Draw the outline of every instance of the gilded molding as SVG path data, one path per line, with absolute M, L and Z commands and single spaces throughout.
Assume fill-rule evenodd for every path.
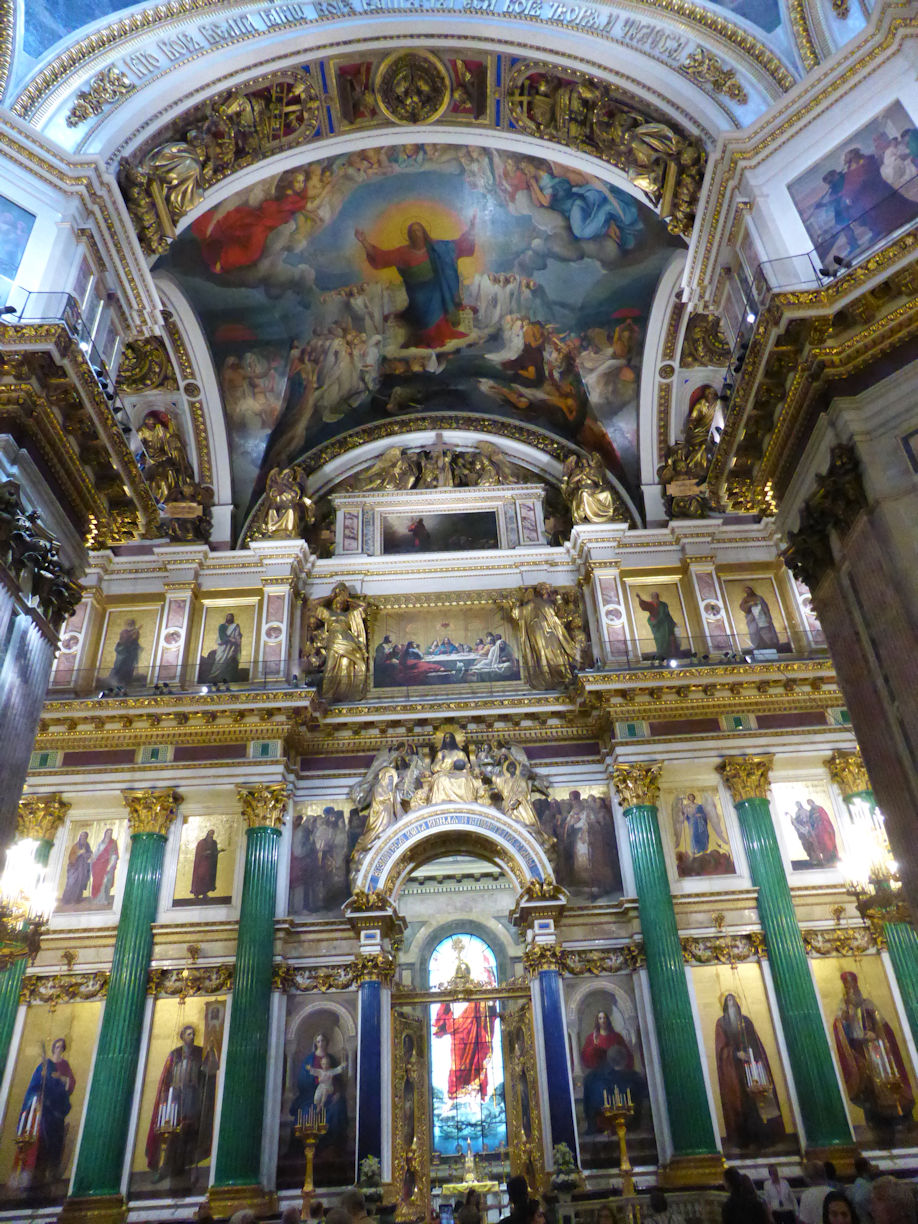
M 689 317 L 684 334 L 680 360 L 680 365 L 684 368 L 706 367 L 723 368 L 730 362 L 730 347 L 723 334 L 721 319 L 715 314 L 696 312 Z
M 612 781 L 623 809 L 641 806 L 656 806 L 659 795 L 662 763 L 633 762 L 625 764 L 620 763 L 613 766 Z
M 129 811 L 129 825 L 131 835 L 149 833 L 165 836 L 176 816 L 183 797 L 178 791 L 170 789 L 122 790 L 123 800 Z
M 287 964 L 275 965 L 272 974 L 272 989 L 289 993 L 325 992 L 351 989 L 366 981 L 380 981 L 387 985 L 391 983 L 397 968 L 395 958 L 387 952 L 369 955 L 359 954 L 349 961 L 331 965 L 301 966 Z
M 20 994 L 20 1003 L 28 1005 L 48 1005 L 52 1010 L 63 1003 L 84 1002 L 106 998 L 110 975 L 107 971 L 80 973 L 66 973 L 25 975 Z
M 153 967 L 149 971 L 147 993 L 152 996 L 176 997 L 183 1001 L 188 997 L 220 994 L 232 990 L 235 966 L 231 963 L 209 966 L 192 965 L 182 968 Z
M 769 776 L 774 760 L 774 754 L 725 757 L 716 767 L 723 777 L 734 803 L 738 803 L 754 798 L 768 799 Z
M 752 931 L 747 933 L 709 936 L 682 936 L 681 941 L 683 960 L 687 963 L 706 965 L 717 964 L 733 966 L 746 961 L 765 959 L 767 953 L 764 932 Z
M 203 402 L 200 393 L 200 384 L 177 321 L 170 311 L 164 310 L 163 317 L 167 333 L 178 365 L 186 400 L 186 405 L 191 417 L 201 482 L 207 484 L 213 484 L 213 468 L 209 436 Z
M 63 799 L 60 793 L 39 795 L 24 795 L 19 802 L 17 824 L 17 838 L 54 841 L 57 831 L 64 823 L 71 804 Z
M 159 336 L 151 336 L 129 342 L 124 349 L 118 369 L 117 386 L 120 391 L 127 394 L 137 394 L 152 390 L 178 390 L 178 382 L 164 342 Z
M 110 65 L 92 77 L 87 89 L 77 93 L 66 119 L 67 127 L 76 127 L 92 117 L 100 115 L 107 105 L 136 91 L 136 85 L 119 69 L 114 65 Z
M 0 100 L 2 100 L 6 90 L 13 56 L 15 10 L 14 0 L 0 0 Z
M 733 68 L 723 64 L 713 53 L 698 45 L 681 65 L 681 71 L 700 84 L 709 86 L 713 94 L 722 94 L 743 106 L 748 102 L 748 94 L 739 81 Z
M 292 791 L 287 783 L 260 784 L 253 787 L 237 786 L 237 792 L 244 821 L 247 829 L 266 828 L 282 829 L 288 810 L 288 801 Z
M 880 945 L 876 934 L 868 924 L 863 925 L 831 928 L 802 929 L 801 934 L 807 955 L 812 957 L 831 956 L 858 956 L 879 950 Z
M 790 0 L 788 5 L 794 39 L 804 67 L 807 72 L 818 66 L 820 59 L 816 49 L 809 23 L 806 0 Z
M 643 945 L 639 943 L 630 943 L 625 945 L 603 948 L 571 949 L 555 944 L 532 944 L 523 952 L 523 963 L 530 975 L 534 976 L 543 970 L 555 970 L 566 976 L 588 976 L 631 972 L 643 966 L 646 960 Z
M 824 763 L 830 777 L 844 797 L 858 793 L 872 790 L 872 785 L 859 750 L 849 751 L 836 750 Z

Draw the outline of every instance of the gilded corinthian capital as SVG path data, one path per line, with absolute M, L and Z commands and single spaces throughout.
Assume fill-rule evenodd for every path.
M 717 766 L 735 803 L 754 798 L 768 799 L 768 787 L 769 777 L 774 758 L 774 754 L 765 754 L 760 756 L 747 756 L 727 757 Z
M 64 822 L 71 805 L 65 801 L 60 793 L 24 796 L 19 803 L 17 825 L 17 837 L 21 839 L 29 839 L 53 841 L 57 831 Z
M 281 828 L 286 815 L 290 789 L 286 783 L 256 785 L 252 787 L 237 787 L 241 810 L 247 828 Z
M 143 833 L 153 833 L 165 836 L 177 813 L 178 807 L 183 797 L 178 791 L 171 789 L 150 789 L 134 791 L 123 791 L 122 796 L 129 813 L 129 826 L 131 835 Z
M 655 763 L 634 762 L 627 764 L 615 764 L 612 779 L 621 805 L 625 809 L 636 806 L 656 806 L 660 788 L 659 783 L 663 764 Z
M 859 750 L 847 752 L 837 750 L 824 762 L 833 782 L 837 785 L 843 796 L 846 796 L 873 789 Z

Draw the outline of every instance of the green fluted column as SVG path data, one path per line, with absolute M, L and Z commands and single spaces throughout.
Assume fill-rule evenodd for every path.
M 695 1024 L 658 822 L 657 802 L 661 764 L 632 763 L 614 765 L 613 781 L 626 818 L 651 995 L 675 1165 L 684 1164 L 684 1175 L 678 1180 L 691 1181 L 694 1168 L 698 1181 L 719 1180 L 722 1167 L 711 1117 L 700 1053 L 694 1040 Z
M 76 1199 L 119 1196 L 139 1054 L 149 967 L 153 946 L 152 924 L 156 916 L 166 837 L 182 797 L 176 792 L 148 790 L 122 793 L 130 814 L 131 848 L 110 976 L 72 1187 L 72 1194 L 62 1218 L 76 1212 Z
M 881 924 L 893 970 L 906 1012 L 907 1021 L 914 1040 L 918 1043 L 918 934 L 909 921 L 886 921 Z M 879 829 L 882 821 L 868 775 L 859 752 L 836 751 L 825 763 L 832 779 L 838 787 L 855 821 L 864 818 L 864 812 L 857 809 L 866 807 L 871 818 Z M 877 917 L 882 915 L 878 908 Z
M 731 793 L 737 813 L 753 883 L 758 890 L 757 905 L 766 940 L 768 957 L 808 1149 L 818 1149 L 852 1145 L 852 1137 L 818 1000 L 776 836 L 767 791 L 773 755 L 726 758 L 718 767 Z
M 70 806 L 59 793 L 39 796 L 25 796 L 20 800 L 17 824 L 17 840 L 34 839 L 37 843 L 34 854 L 35 860 L 42 867 L 47 867 L 57 830 L 62 826 Z M 4 1074 L 15 1024 L 27 961 L 24 956 L 0 973 L 0 1080 Z
M 212 1207 L 222 1211 L 252 1197 L 246 1192 L 259 1185 L 267 1066 L 276 887 L 281 830 L 287 810 L 289 791 L 284 783 L 238 789 L 243 816 L 247 825 L 245 870 L 239 922 L 229 1032 L 226 1050 L 222 1108 L 217 1147 L 214 1183 L 209 1194 Z

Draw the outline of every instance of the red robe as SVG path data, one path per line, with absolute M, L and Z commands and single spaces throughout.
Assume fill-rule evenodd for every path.
M 613 1029 L 605 1033 L 593 1031 L 587 1037 L 581 1052 L 581 1061 L 586 1069 L 592 1070 L 605 1064 L 608 1050 L 613 1047 L 621 1047 L 628 1056 L 623 1068 L 631 1071 L 634 1067 L 634 1057 L 625 1039 Z
M 99 849 L 91 864 L 91 898 L 97 898 L 100 894 L 112 860 L 118 861 L 119 853 L 116 840 L 112 838 L 109 842 Z
M 286 194 L 282 199 L 267 199 L 260 206 L 238 205 L 213 222 L 213 212 L 206 213 L 192 222 L 191 229 L 200 242 L 202 257 L 213 272 L 221 273 L 252 265 L 260 259 L 269 235 L 308 205 L 308 192 Z
M 454 1016 L 451 1003 L 442 1003 L 434 1020 L 434 1037 L 450 1035 L 452 1046 L 451 1066 L 448 1079 L 448 1097 L 454 1100 L 461 1092 L 477 1090 L 482 1100 L 486 1098 L 488 1083 L 486 1061 L 491 1055 L 496 1014 L 493 1004 L 475 1001 L 467 1004 L 459 1017 Z

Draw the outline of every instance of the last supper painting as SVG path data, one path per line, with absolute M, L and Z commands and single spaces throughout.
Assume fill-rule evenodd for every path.
M 241 515 L 254 506 L 272 469 L 295 463 L 338 434 L 394 418 L 431 417 L 455 411 L 524 422 L 600 455 L 608 472 L 632 499 L 638 499 L 637 433 L 640 361 L 653 291 L 678 241 L 626 185 L 611 185 L 571 166 L 464 145 L 401 145 L 372 149 L 289 169 L 231 195 L 193 220 L 156 267 L 179 281 L 198 312 L 220 375 L 235 466 L 234 501 Z

